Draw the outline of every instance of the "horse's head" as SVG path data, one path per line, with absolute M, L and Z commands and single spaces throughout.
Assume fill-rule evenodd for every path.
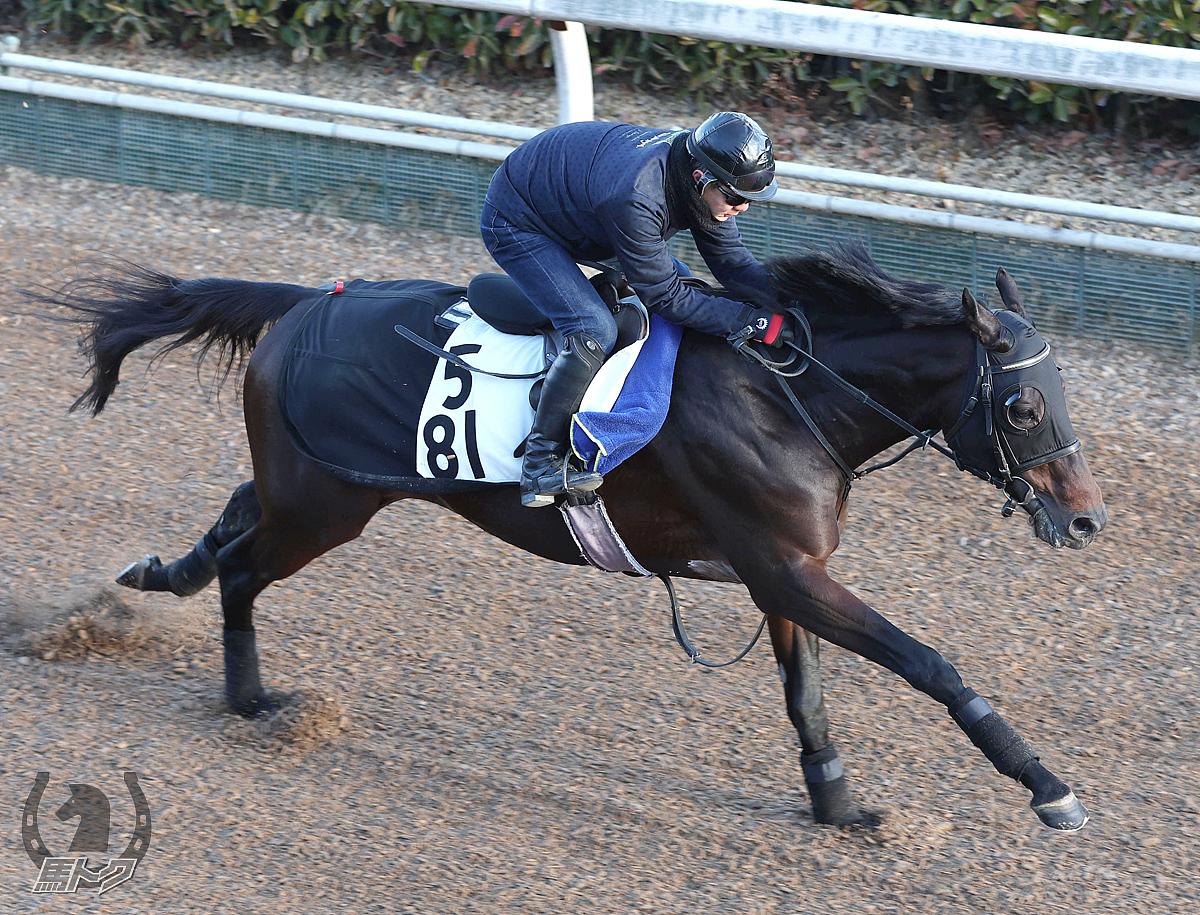
M 979 341 L 976 351 L 977 370 L 973 372 L 956 419 L 944 428 L 946 439 L 961 467 L 996 484 L 1010 496 L 1005 515 L 1022 506 L 1028 514 L 1037 537 L 1054 547 L 1081 549 L 1089 544 L 1107 523 L 1107 513 L 1100 491 L 1083 456 L 1068 415 L 1064 386 L 1047 344 L 1027 316 L 1014 280 L 1001 268 L 996 280 L 1005 308 L 993 312 L 979 304 L 967 289 L 963 289 L 962 302 L 966 323 Z

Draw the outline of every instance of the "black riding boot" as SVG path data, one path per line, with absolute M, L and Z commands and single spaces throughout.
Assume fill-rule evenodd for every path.
M 569 336 L 544 380 L 531 433 L 526 441 L 520 484 L 522 504 L 529 507 L 543 507 L 553 504 L 556 497 L 570 491 L 588 492 L 599 487 L 604 479 L 599 473 L 571 469 L 567 460 L 570 421 L 579 406 L 588 386 L 603 362 L 604 352 L 598 343 L 588 335 L 580 333 Z

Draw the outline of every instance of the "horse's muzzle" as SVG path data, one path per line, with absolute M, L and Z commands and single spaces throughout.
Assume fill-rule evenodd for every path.
M 1069 519 L 1060 518 L 1055 510 L 1042 503 L 1031 516 L 1031 521 L 1036 537 L 1056 549 L 1064 547 L 1079 550 L 1089 545 L 1104 528 L 1108 521 L 1107 509 L 1102 504 L 1098 509 L 1072 513 Z

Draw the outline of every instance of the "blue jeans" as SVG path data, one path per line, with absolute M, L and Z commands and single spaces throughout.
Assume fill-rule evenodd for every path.
M 597 341 L 608 354 L 615 344 L 617 331 L 614 317 L 571 255 L 563 247 L 544 235 L 522 229 L 512 224 L 490 204 L 484 203 L 481 220 L 481 235 L 485 245 L 499 266 L 511 277 L 530 300 L 565 337 L 584 332 Z M 690 270 L 681 262 L 672 257 L 680 276 L 691 276 Z

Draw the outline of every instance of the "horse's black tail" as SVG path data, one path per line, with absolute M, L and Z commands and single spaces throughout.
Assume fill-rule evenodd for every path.
M 119 259 L 56 290 L 44 288 L 23 291 L 33 302 L 62 306 L 77 313 L 74 318 L 85 325 L 79 347 L 89 361 L 90 387 L 72 404 L 71 411 L 83 406 L 99 415 L 117 385 L 121 363 L 131 352 L 152 341 L 173 337 L 155 353 L 155 359 L 174 349 L 200 341 L 199 362 L 215 347 L 220 360 L 222 380 L 250 354 L 264 328 L 286 314 L 297 303 L 317 292 L 311 287 L 216 278 L 184 280 Z

